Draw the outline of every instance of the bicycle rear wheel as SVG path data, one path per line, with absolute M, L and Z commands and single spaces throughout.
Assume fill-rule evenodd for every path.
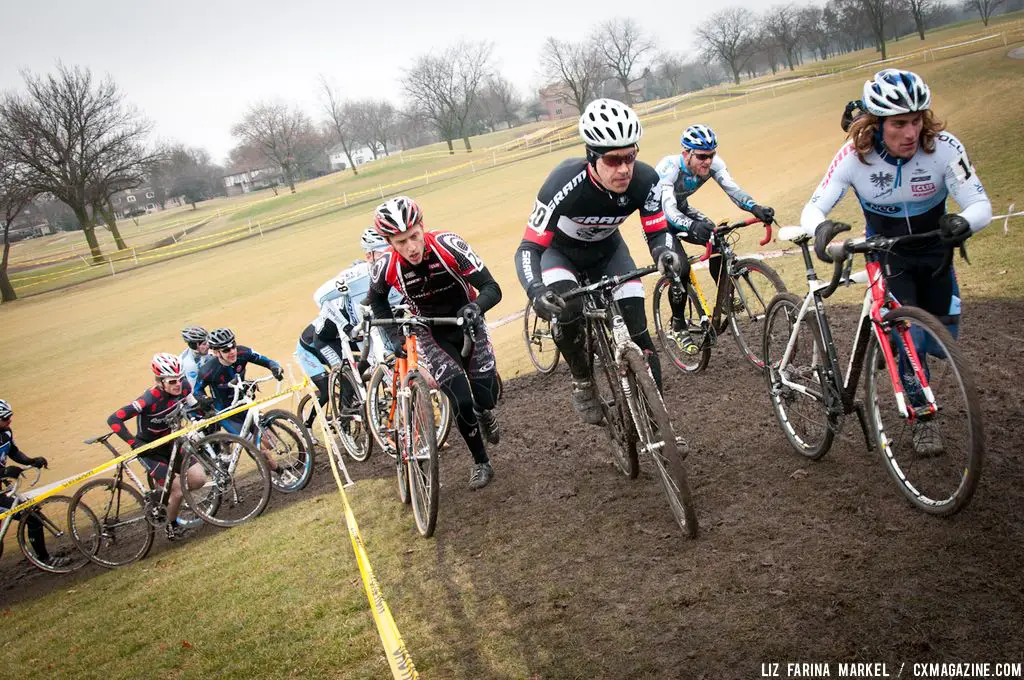
M 181 452 L 183 456 L 182 470 L 186 471 L 197 464 L 207 477 L 202 485 L 192 490 L 187 483 L 182 485 L 184 500 L 205 522 L 222 527 L 236 526 L 261 514 L 268 503 L 271 491 L 270 471 L 264 457 L 251 442 L 231 434 L 220 432 L 202 438 L 197 443 L 183 443 Z M 208 511 L 212 505 L 217 505 L 216 515 Z
M 340 370 L 332 373 L 330 383 L 331 404 L 339 437 L 345 451 L 356 462 L 366 461 L 372 452 L 373 437 L 367 424 L 365 405 L 359 401 L 359 384 L 347 365 Z
M 810 312 L 802 319 L 789 360 L 784 370 L 780 371 L 779 366 L 792 336 L 803 301 L 792 293 L 778 293 L 767 307 L 763 341 L 763 354 L 766 378 L 773 410 L 788 441 L 797 452 L 810 459 L 819 459 L 829 451 L 839 424 L 838 418 L 830 415 L 826 399 L 825 375 L 823 369 L 825 358 L 816 319 Z
M 392 387 L 392 372 L 383 364 L 378 364 L 374 369 L 368 384 L 365 408 L 366 421 L 370 432 L 377 446 L 394 459 L 396 455 L 394 433 L 394 417 L 392 411 L 394 407 L 394 397 Z
M 408 473 L 413 509 L 418 531 L 425 537 L 432 536 L 436 527 L 440 487 L 438 453 L 434 415 L 430 388 L 426 380 L 416 372 L 409 372 L 408 377 L 410 396 L 403 413 L 401 427 L 411 433 L 408 445 Z
M 560 356 L 560 352 L 554 341 L 550 322 L 538 317 L 531 301 L 528 301 L 524 311 L 524 322 L 523 335 L 531 362 L 541 374 L 550 374 L 557 366 Z
M 896 359 L 906 407 L 919 413 L 913 422 L 900 413 L 896 394 L 876 333 L 866 353 L 866 394 L 868 427 L 890 475 L 906 498 L 917 508 L 929 514 L 945 516 L 954 514 L 966 506 L 974 494 L 983 469 L 984 439 L 981 410 L 972 376 L 962 352 L 946 328 L 931 314 L 913 307 L 902 307 L 885 315 L 884 335 Z M 908 343 L 919 349 L 916 353 L 926 373 L 926 377 L 937 411 L 927 414 L 928 399 L 907 358 Z
M 54 495 L 25 511 L 19 523 L 18 532 L 18 543 L 25 557 L 37 568 L 50 573 L 69 573 L 89 563 L 89 557 L 79 549 L 73 539 L 69 526 L 69 510 L 71 498 L 61 495 Z M 42 531 L 44 547 L 47 559 L 38 553 L 33 545 L 29 521 L 37 521 Z
M 699 530 L 695 507 L 684 464 L 683 455 L 672 424 L 663 401 L 643 356 L 636 350 L 629 348 L 623 354 L 621 359 L 627 381 L 633 389 L 634 399 L 630 399 L 630 410 L 639 440 L 638 445 L 650 453 L 676 522 L 688 538 L 695 538 Z
M 300 419 L 288 411 L 276 409 L 262 414 L 257 424 L 257 434 L 261 452 L 269 460 L 275 460 L 279 471 L 270 473 L 273 488 L 283 493 L 292 493 L 303 489 L 310 481 L 314 463 L 313 445 L 308 430 Z
M 727 302 L 732 308 L 728 315 L 731 330 L 741 353 L 757 368 L 764 368 L 762 337 L 768 304 L 776 294 L 786 292 L 786 286 L 774 269 L 759 259 L 753 258 L 745 258 L 734 261 L 730 275 L 733 288 L 733 300 Z
M 88 559 L 101 566 L 111 568 L 127 565 L 145 557 L 154 542 L 154 528 L 147 516 L 146 504 L 141 494 L 131 485 L 108 478 L 90 481 L 78 489 L 72 497 L 68 509 L 67 521 L 73 543 Z
M 668 277 L 662 277 L 655 285 L 652 304 L 656 333 L 662 348 L 676 366 L 684 372 L 698 372 L 704 370 L 709 363 L 711 352 L 711 345 L 708 326 L 701 323 L 704 313 L 698 295 L 687 286 L 683 330 L 673 331 L 671 322 L 673 315 L 669 297 L 679 292 L 673 290 L 673 283 Z

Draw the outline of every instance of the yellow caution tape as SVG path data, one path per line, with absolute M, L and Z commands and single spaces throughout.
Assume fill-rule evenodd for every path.
M 163 445 L 179 437 L 206 427 L 211 424 L 258 406 L 274 403 L 287 397 L 292 393 L 304 389 L 310 384 L 307 378 L 301 384 L 288 388 L 269 397 L 236 407 L 184 428 L 180 429 L 113 459 L 92 469 L 73 476 L 57 486 L 37 495 L 31 499 L 0 514 L 0 521 L 16 513 L 24 510 L 78 483 L 137 457 L 145 452 Z
M 328 458 L 343 502 L 345 519 L 365 590 L 381 641 L 385 649 L 393 677 L 399 680 L 411 680 L 420 678 L 390 611 L 379 583 L 374 574 L 355 518 L 347 499 L 334 456 L 339 455 L 333 437 L 326 427 L 326 418 L 314 393 L 311 402 L 317 412 L 323 440 L 328 448 Z

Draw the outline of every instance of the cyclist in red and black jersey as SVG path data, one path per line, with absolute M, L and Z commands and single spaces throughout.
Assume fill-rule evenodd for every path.
M 602 413 L 582 346 L 583 336 L 582 298 L 565 304 L 556 296 L 580 285 L 579 274 L 584 274 L 593 282 L 605 275 L 618 275 L 637 268 L 619 231 L 620 225 L 638 209 L 644 234 L 653 257 L 663 272 L 672 271 L 688 279 L 688 263 L 681 246 L 669 230 L 657 188 L 659 177 L 654 168 L 636 159 L 643 126 L 630 107 L 608 98 L 591 101 L 580 118 L 579 131 L 586 145 L 586 158 L 567 159 L 554 169 L 540 190 L 516 257 L 517 275 L 539 315 L 545 318 L 557 317 L 559 323 L 555 341 L 569 365 L 573 378 L 573 405 L 586 423 L 601 424 Z M 661 387 L 660 362 L 647 329 L 642 282 L 634 281 L 624 284 L 615 292 L 631 335 L 647 356 L 655 379 Z
M 119 409 L 108 417 L 107 422 L 111 429 L 133 449 L 166 436 L 176 429 L 180 419 L 179 409 L 182 403 L 195 405 L 188 381 L 184 378 L 182 364 L 177 356 L 167 353 L 157 353 L 153 358 L 151 365 L 157 384 L 150 388 L 137 399 Z M 169 442 L 141 454 L 138 459 L 146 469 L 156 486 L 162 486 L 166 479 L 173 442 Z M 165 526 L 166 537 L 172 541 L 181 538 L 188 529 L 176 521 L 182 500 L 181 477 L 177 475 L 172 484 L 167 506 L 168 522 Z M 193 465 L 188 471 L 188 481 L 190 488 L 197 488 L 206 482 L 206 477 L 200 465 Z M 126 425 L 126 420 L 137 418 L 136 434 L 132 434 Z M 181 457 L 176 462 L 175 474 L 180 475 Z
M 424 365 L 454 405 L 457 425 L 474 458 L 469 488 L 477 489 L 487 485 L 494 474 L 483 440 L 496 445 L 499 439 L 498 422 L 492 411 L 499 395 L 495 358 L 483 314 L 499 302 L 502 294 L 498 284 L 472 248 L 457 234 L 444 231 L 426 231 L 419 206 L 409 197 L 398 197 L 381 204 L 376 211 L 375 226 L 391 247 L 373 266 L 367 300 L 376 318 L 388 318 L 393 316 L 388 300 L 389 289 L 397 289 L 415 315 L 431 317 L 460 316 L 476 327 L 476 338 L 470 357 L 462 358 L 463 331 L 457 327 L 416 328 L 415 332 Z M 401 339 L 392 336 L 392 345 L 401 352 Z

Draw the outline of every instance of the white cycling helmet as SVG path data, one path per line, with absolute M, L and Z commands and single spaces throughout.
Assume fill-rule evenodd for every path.
M 4 400 L 0 399 L 0 420 L 5 420 L 9 418 L 13 415 L 13 410 L 9 404 L 9 403 Z
M 682 134 L 680 140 L 681 146 L 689 150 L 714 151 L 717 147 L 717 138 L 713 130 L 708 126 L 701 124 L 695 124 L 688 127 Z
M 637 144 L 643 133 L 642 125 L 638 117 L 630 107 L 618 101 L 610 99 L 598 99 L 589 103 L 580 118 L 578 127 L 581 138 L 589 147 L 622 148 Z
M 862 100 L 866 111 L 878 117 L 884 117 L 922 111 L 930 108 L 930 90 L 921 78 L 913 72 L 896 69 L 886 69 L 875 74 L 874 78 L 864 83 Z
M 186 343 L 190 343 L 201 344 L 207 340 L 208 334 L 204 328 L 197 326 L 187 326 L 181 330 L 181 334 Z
M 177 356 L 166 352 L 162 352 L 154 355 L 152 359 L 151 366 L 154 375 L 159 378 L 181 378 L 183 374 L 181 362 Z
M 388 248 L 388 245 L 384 238 L 377 232 L 375 228 L 371 227 L 364 230 L 361 236 L 361 245 L 364 252 L 368 253 L 381 250 Z

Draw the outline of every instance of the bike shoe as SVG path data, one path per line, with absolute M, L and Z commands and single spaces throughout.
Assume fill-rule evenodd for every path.
M 594 383 L 589 380 L 573 380 L 573 390 L 572 394 L 573 406 L 583 421 L 588 424 L 599 425 L 603 422 L 603 414 Z
M 192 530 L 179 525 L 175 522 L 168 522 L 165 526 L 165 536 L 168 541 L 177 541 L 187 536 Z
M 913 447 L 915 452 L 919 458 L 929 458 L 938 456 L 944 453 L 944 445 L 937 429 L 929 423 L 918 421 L 913 424 Z
M 470 490 L 475 490 L 480 489 L 488 485 L 494 476 L 493 469 L 490 462 L 474 464 L 471 470 L 469 485 Z

